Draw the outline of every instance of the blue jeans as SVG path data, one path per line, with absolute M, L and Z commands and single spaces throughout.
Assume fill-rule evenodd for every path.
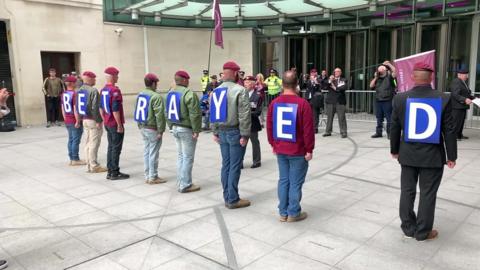
M 210 115 L 210 111 L 206 111 L 204 112 L 205 116 L 204 114 L 202 121 L 203 119 L 204 128 L 209 129 L 210 127 L 210 119 L 209 121 Z
M 392 111 L 393 109 L 392 102 L 393 101 L 390 100 L 386 101 L 376 101 L 376 116 L 377 122 L 376 133 L 380 135 L 382 134 L 383 128 L 383 123 L 385 117 L 387 121 L 387 125 L 386 130 L 387 134 L 390 134 L 391 118 Z
M 302 197 L 302 189 L 308 169 L 308 162 L 306 161 L 304 156 L 292 156 L 277 154 L 277 160 L 279 168 L 278 196 L 279 198 L 279 214 L 282 216 L 296 217 L 300 214 L 301 210 L 300 202 Z
M 79 156 L 79 146 L 81 139 L 83 131 L 83 127 L 82 126 L 79 128 L 75 128 L 75 124 L 67 124 L 66 126 L 68 133 L 68 141 L 67 146 L 68 150 L 68 154 L 71 161 L 77 161 L 80 159 Z
M 219 136 L 222 159 L 221 180 L 223 188 L 223 193 L 225 204 L 234 204 L 239 201 L 238 186 L 243 158 L 246 148 L 240 145 L 240 131 L 237 129 L 230 129 L 226 130 L 220 130 L 218 134 Z
M 193 139 L 192 135 L 193 135 L 192 129 L 184 127 L 177 126 L 173 126 L 172 131 L 174 137 L 175 137 L 177 148 L 178 153 L 177 160 L 177 188 L 180 192 L 184 190 L 192 185 L 192 171 L 194 160 L 196 146 L 197 140 Z
M 146 180 L 155 180 L 158 176 L 158 169 L 159 151 L 162 143 L 162 139 L 158 139 L 158 135 L 159 133 L 155 130 L 144 128 L 142 128 L 141 131 L 143 137 L 144 143 L 144 174 Z

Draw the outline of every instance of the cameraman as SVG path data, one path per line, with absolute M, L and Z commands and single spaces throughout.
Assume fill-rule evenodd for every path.
M 396 75 L 396 69 L 389 61 L 385 61 L 383 64 L 378 67 L 374 77 L 370 83 L 370 88 L 376 91 L 376 118 L 377 120 L 376 133 L 371 136 L 373 138 L 378 138 L 382 137 L 383 125 L 384 118 L 386 118 L 387 122 L 386 132 L 389 139 L 390 137 L 391 115 L 392 113 L 392 100 L 396 93 L 395 89 L 396 87 L 395 81 Z

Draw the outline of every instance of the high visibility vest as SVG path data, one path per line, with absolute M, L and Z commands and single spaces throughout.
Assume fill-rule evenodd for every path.
M 203 76 L 201 79 L 201 86 L 203 91 L 205 91 L 208 84 L 210 80 L 209 76 Z
M 268 90 L 268 94 L 271 95 L 275 95 L 281 92 L 281 85 L 282 84 L 280 78 L 279 78 L 276 76 L 271 76 L 266 79 L 266 82 Z

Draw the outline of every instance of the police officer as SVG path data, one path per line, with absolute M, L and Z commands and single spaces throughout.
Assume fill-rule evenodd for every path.
M 201 85 L 202 89 L 200 90 L 205 91 L 207 86 L 210 81 L 209 74 L 209 70 L 203 70 L 203 76 L 201 78 Z
M 347 138 L 347 132 L 346 109 L 346 97 L 345 92 L 348 88 L 347 81 L 342 75 L 342 71 L 339 67 L 334 70 L 334 75 L 330 76 L 329 81 L 328 80 L 329 85 L 328 92 L 326 97 L 326 101 L 327 123 L 325 132 L 323 135 L 323 137 L 331 136 L 333 124 L 334 117 L 336 112 L 338 114 L 338 118 L 341 136 L 343 138 Z
M 170 91 L 167 96 L 167 108 L 166 106 L 167 121 L 172 133 L 175 138 L 178 152 L 177 167 L 177 190 L 181 193 L 185 193 L 199 191 L 200 187 L 192 183 L 192 171 L 194 160 L 196 146 L 199 135 L 201 131 L 202 115 L 200 107 L 200 102 L 198 97 L 192 90 L 188 88 L 190 76 L 186 71 L 180 70 L 175 73 L 175 88 Z
M 251 132 L 250 137 L 252 145 L 252 151 L 253 163 L 251 167 L 253 169 L 261 167 L 261 153 L 260 142 L 258 138 L 258 133 L 262 130 L 262 126 L 260 122 L 260 116 L 262 112 L 262 105 L 263 101 L 260 96 L 257 92 L 255 88 L 256 84 L 256 78 L 252 76 L 246 76 L 244 82 L 245 87 L 248 92 L 251 110 Z
M 97 161 L 98 151 L 103 133 L 103 120 L 99 109 L 101 100 L 99 91 L 94 86 L 96 83 L 96 74 L 90 71 L 85 71 L 83 74 L 83 85 L 78 89 L 77 100 L 78 112 L 82 120 L 85 134 L 85 154 L 87 166 L 87 172 L 92 173 L 102 173 L 107 171 L 107 168 L 101 166 Z
M 251 125 L 251 111 L 248 94 L 244 87 L 236 84 L 236 81 L 240 68 L 234 61 L 229 61 L 224 64 L 223 69 L 223 77 L 224 81 L 212 94 L 210 104 L 210 122 L 213 123 L 213 131 L 214 139 L 220 146 L 222 158 L 221 180 L 223 188 L 223 194 L 226 207 L 230 209 L 246 207 L 250 206 L 250 201 L 240 198 L 238 192 L 238 186 L 243 158 L 250 133 Z
M 166 123 L 164 114 L 165 106 L 163 98 L 160 94 L 156 92 L 157 86 L 159 79 L 154 73 L 149 73 L 144 76 L 145 89 L 138 94 L 134 114 L 134 119 L 137 123 L 142 135 L 144 142 L 144 172 L 146 183 L 150 185 L 164 183 L 167 181 L 158 176 L 158 166 L 159 152 L 162 142 L 162 137 L 165 130 Z
M 279 95 L 281 91 L 282 81 L 277 75 L 277 71 L 275 69 L 271 69 L 270 71 L 270 75 L 265 81 L 265 82 L 267 86 L 267 92 L 266 99 L 268 104 Z
M 109 67 L 104 70 L 106 82 L 105 86 L 101 92 L 101 105 L 100 109 L 104 122 L 105 128 L 107 132 L 108 145 L 107 162 L 108 173 L 106 178 L 110 180 L 122 180 L 127 179 L 131 176 L 120 172 L 119 162 L 124 138 L 124 122 L 125 124 L 123 105 L 123 100 L 121 92 L 117 86 L 119 70 L 114 67 Z
M 435 239 L 438 235 L 438 231 L 433 230 L 436 196 L 442 178 L 444 165 L 447 164 L 449 168 L 454 168 L 457 157 L 457 145 L 453 122 L 451 97 L 441 92 L 431 88 L 431 83 L 433 76 L 433 68 L 429 65 L 421 62 L 415 64 L 412 79 L 415 83 L 414 88 L 409 91 L 396 95 L 393 100 L 393 107 L 391 133 L 391 153 L 393 158 L 398 159 L 401 166 L 401 182 L 400 211 L 401 227 L 407 239 L 415 237 L 418 241 Z M 417 182 L 419 182 L 420 192 L 420 197 L 417 216 L 414 211 L 414 206 Z
M 376 133 L 370 137 L 374 138 L 378 138 L 382 137 L 383 125 L 384 118 L 386 118 L 387 124 L 386 128 L 387 138 L 390 134 L 391 119 L 392 107 L 392 100 L 396 93 L 395 88 L 396 69 L 389 61 L 385 61 L 383 64 L 378 67 L 374 77 L 370 83 L 370 88 L 376 90 L 376 118 L 377 120 Z
M 472 93 L 467 84 L 468 77 L 468 73 L 469 73 L 467 69 L 462 69 L 457 72 L 457 78 L 453 79 L 450 85 L 450 90 L 452 98 L 453 117 L 454 121 L 455 129 L 455 133 L 458 140 L 467 139 L 469 138 L 463 135 L 463 131 L 465 120 L 467 110 L 469 109 L 473 99 L 475 98 Z

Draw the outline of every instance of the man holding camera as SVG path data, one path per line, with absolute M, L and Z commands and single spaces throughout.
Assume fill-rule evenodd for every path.
M 395 90 L 396 86 L 395 82 L 396 74 L 396 69 L 389 61 L 385 61 L 383 64 L 378 67 L 374 77 L 370 83 L 370 88 L 376 91 L 376 118 L 377 120 L 376 133 L 371 136 L 373 138 L 378 138 L 382 137 L 383 125 L 384 118 L 386 118 L 387 124 L 386 129 L 387 137 L 390 138 L 391 115 L 392 113 L 392 100 L 396 93 Z
M 313 114 L 314 118 L 314 127 L 316 135 L 318 132 L 319 119 L 319 115 L 321 111 L 324 106 L 324 101 L 323 96 L 321 91 L 322 91 L 324 84 L 323 80 L 329 80 L 325 77 L 327 76 L 323 77 L 319 76 L 316 69 L 311 69 L 309 77 L 307 77 L 304 83 L 306 90 L 305 97 L 309 102 L 312 109 Z

